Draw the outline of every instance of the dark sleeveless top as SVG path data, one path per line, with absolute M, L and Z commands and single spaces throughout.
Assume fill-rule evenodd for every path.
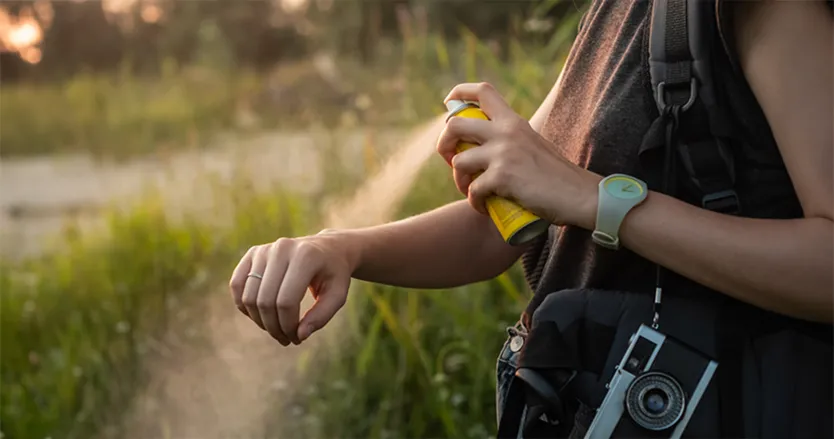
M 581 21 L 578 35 L 567 59 L 556 96 L 542 132 L 571 161 L 603 176 L 615 173 L 624 173 L 649 180 L 638 159 L 638 151 L 645 134 L 658 114 L 652 95 L 648 65 L 648 38 L 652 4 L 650 0 L 592 0 Z M 732 18 L 720 1 L 718 10 L 720 38 L 716 38 L 716 49 L 722 54 L 715 65 L 725 85 L 733 129 L 746 142 L 734 151 L 738 165 L 737 191 L 744 207 L 743 216 L 766 218 L 796 218 L 802 216 L 802 211 L 766 119 L 737 64 L 728 31 Z M 527 279 L 534 293 L 523 318 L 526 323 L 547 295 L 567 289 L 586 288 L 654 292 L 655 265 L 624 248 L 614 252 L 600 247 L 591 241 L 590 231 L 571 226 L 561 227 L 552 226 L 548 234 L 537 241 L 522 259 Z

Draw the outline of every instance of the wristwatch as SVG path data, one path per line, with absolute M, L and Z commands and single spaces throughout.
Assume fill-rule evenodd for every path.
M 592 234 L 593 241 L 604 247 L 615 250 L 619 249 L 619 230 L 622 222 L 629 211 L 646 199 L 648 191 L 646 183 L 634 177 L 623 174 L 613 174 L 603 179 L 599 184 L 598 206 L 595 229 Z

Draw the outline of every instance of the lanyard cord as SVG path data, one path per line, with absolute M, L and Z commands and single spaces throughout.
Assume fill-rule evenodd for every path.
M 668 195 L 673 195 L 675 191 L 675 152 L 674 147 L 677 140 L 676 136 L 681 108 L 679 105 L 672 105 L 665 108 L 662 116 L 666 121 L 666 137 L 662 188 L 664 193 Z M 656 264 L 656 286 L 653 307 L 652 329 L 658 329 L 662 302 L 663 289 L 667 276 L 667 272 L 660 264 Z

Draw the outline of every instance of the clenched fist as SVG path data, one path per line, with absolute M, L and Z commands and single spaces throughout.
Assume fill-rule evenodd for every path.
M 324 230 L 318 234 L 299 238 L 281 238 L 274 242 L 250 248 L 236 267 L 230 281 L 231 293 L 237 308 L 284 346 L 299 344 L 325 325 L 345 303 L 352 274 L 356 264 L 355 252 L 351 248 L 346 234 Z M 317 302 L 300 319 L 300 304 L 308 288 Z

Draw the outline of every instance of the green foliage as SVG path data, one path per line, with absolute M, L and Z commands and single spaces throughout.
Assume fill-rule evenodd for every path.
M 269 194 L 253 194 L 245 186 L 218 188 L 219 197 L 224 191 L 233 191 L 235 202 L 230 208 L 236 227 L 232 230 L 220 230 L 207 226 L 194 217 L 176 221 L 169 219 L 157 200 L 149 198 L 127 214 L 115 213 L 109 218 L 107 236 L 67 234 L 68 245 L 64 251 L 16 264 L 7 261 L 0 268 L 0 353 L 4 361 L 0 377 L 0 423 L 5 438 L 87 438 L 104 425 L 111 425 L 146 378 L 144 366 L 172 322 L 187 319 L 192 329 L 199 326 L 200 299 L 207 291 L 216 292 L 219 279 L 215 271 L 224 275 L 250 244 L 274 239 L 276 233 L 291 235 L 304 234 L 302 219 L 315 217 L 301 202 L 276 190 Z
M 128 216 L 115 215 L 110 222 L 115 240 L 103 244 L 78 240 L 70 243 L 68 253 L 54 255 L 16 267 L 5 266 L 2 272 L 2 356 L 4 364 L 2 378 L 2 425 L 6 437 L 46 437 L 61 431 L 69 437 L 82 437 L 90 425 L 104 422 L 102 407 L 120 407 L 140 379 L 139 360 L 143 350 L 141 335 L 155 336 L 165 327 L 167 302 L 193 279 L 200 278 L 202 265 L 211 254 L 210 234 L 197 223 L 171 225 L 159 210 L 150 205 L 143 210 Z
M 495 361 L 506 328 L 520 314 L 521 302 L 511 294 L 520 287 L 509 273 L 497 280 L 450 290 L 412 291 L 364 283 L 354 287 L 348 311 L 354 315 L 350 347 L 334 347 L 317 352 L 315 374 L 321 378 L 305 377 L 313 382 L 295 397 L 294 403 L 306 416 L 284 420 L 279 428 L 288 429 L 293 437 L 472 437 L 487 437 L 494 433 Z
M 308 362 L 317 365 L 301 378 L 306 385 L 288 402 L 280 405 L 288 412 L 299 412 L 302 416 L 281 417 L 273 427 L 291 437 L 312 437 L 414 438 L 427 437 L 482 438 L 495 434 L 495 362 L 506 333 L 505 329 L 517 320 L 528 298 L 521 270 L 517 266 L 493 280 L 453 289 L 424 291 L 398 288 L 364 282 L 354 282 L 347 307 L 347 330 L 330 336 L 329 344 L 314 353 Z M 423 173 L 419 185 L 408 197 L 399 217 L 421 212 L 459 198 L 445 163 L 434 161 Z
M 251 88 L 252 76 L 243 73 L 230 80 L 210 73 L 192 72 L 179 72 L 175 65 L 167 63 L 160 78 L 145 79 L 126 74 L 113 77 L 82 74 L 63 84 L 17 84 L 0 88 L 0 111 L 3 128 L 0 132 L 0 152 L 3 156 L 40 154 L 78 150 L 88 151 L 100 156 L 119 156 L 163 150 L 174 146 L 179 148 L 204 144 L 212 133 L 233 127 L 237 100 Z

